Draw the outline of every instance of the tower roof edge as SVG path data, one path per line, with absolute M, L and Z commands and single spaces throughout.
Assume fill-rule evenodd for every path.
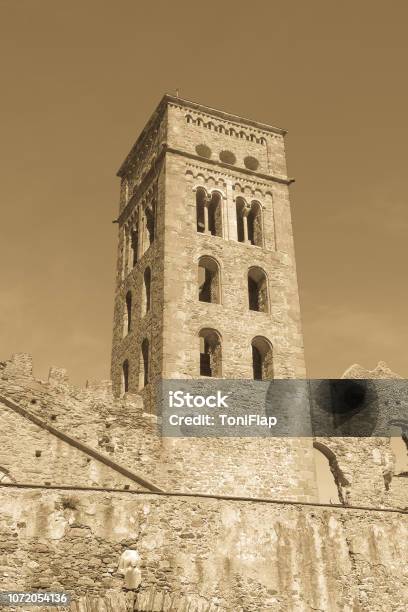
M 193 110 L 205 112 L 224 119 L 233 121 L 247 125 L 252 127 L 284 136 L 287 134 L 287 130 L 285 129 L 274 126 L 247 118 L 222 110 L 189 100 L 169 94 L 165 94 L 162 99 L 161 104 L 165 101 L 192 109 Z
M 227 120 L 268 132 L 280 135 L 284 137 L 287 133 L 287 130 L 264 123 L 242 117 L 238 115 L 234 114 L 185 99 L 166 93 L 163 96 L 148 120 L 133 146 L 123 162 L 117 172 L 117 176 L 122 177 L 127 168 L 129 160 L 133 157 L 133 154 L 148 133 L 151 127 L 161 114 L 163 114 L 168 105 L 172 104 L 184 107 L 193 111 L 206 113 L 224 120 Z

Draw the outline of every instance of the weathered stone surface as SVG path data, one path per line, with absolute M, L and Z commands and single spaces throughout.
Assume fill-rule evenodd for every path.
M 158 434 L 153 383 L 162 377 L 189 378 L 200 375 L 198 333 L 203 327 L 216 330 L 223 341 L 219 375 L 234 378 L 252 377 L 251 340 L 261 335 L 273 345 L 273 374 L 279 378 L 304 377 L 305 373 L 283 136 L 284 131 L 166 96 L 119 171 L 121 178 L 118 258 L 112 360 L 113 391 L 110 381 L 88 381 L 86 389 L 72 387 L 65 369 L 52 367 L 47 382 L 33 378 L 31 356 L 21 353 L 0 364 L 0 590 L 44 589 L 70 592 L 73 598 L 71 612 L 270 612 L 403 612 L 408 608 L 407 533 L 408 480 L 404 473 L 395 473 L 393 451 L 388 438 L 364 439 L 327 438 L 279 439 L 162 439 Z M 263 237 L 261 245 L 238 241 L 236 202 L 239 197 L 261 209 Z M 343 506 L 319 505 L 313 446 L 327 456 Z M 220 193 L 216 223 L 221 235 L 196 232 L 196 188 Z M 218 303 L 198 301 L 197 265 L 202 255 L 219 260 Z M 248 269 L 255 265 L 266 272 L 261 298 L 270 308 L 255 312 L 248 307 Z M 124 581 L 117 564 L 125 551 L 138 549 L 137 580 Z M 343 376 L 353 378 L 400 378 L 381 362 L 373 372 L 354 365 Z M 119 470 L 120 465 L 150 482 L 141 484 Z M 122 397 L 125 359 L 128 366 L 127 391 Z M 153 483 L 169 494 L 146 493 Z M 145 356 L 150 359 L 147 381 L 142 376 Z M 127 292 L 132 291 L 131 310 L 125 309 Z M 139 225 L 137 245 L 131 231 Z M 45 612 L 53 608 L 37 607 L 29 610 Z M 141 351 L 145 340 L 149 341 L 147 354 Z
M 155 607 L 137 607 L 142 610 L 161 610 L 166 593 L 180 601 L 190 594 L 197 607 L 212 604 L 214 610 L 245 611 L 257 612 L 262 609 L 293 611 L 318 609 L 330 612 L 357 609 L 373 612 L 402 610 L 402 602 L 408 602 L 408 538 L 408 516 L 386 511 L 375 512 L 346 509 L 310 507 L 196 498 L 158 497 L 152 494 L 78 492 L 77 510 L 61 509 L 62 492 L 50 491 L 2 489 L 1 493 L 2 523 L 7 522 L 13 528 L 18 517 L 26 522 L 27 527 L 18 531 L 17 545 L 24 558 L 23 564 L 12 553 L 7 556 L 7 577 L 1 587 L 20 589 L 56 581 L 74 595 L 79 606 L 88 606 L 91 598 L 107 598 L 107 591 L 122 594 L 123 577 L 114 569 L 108 589 L 100 578 L 111 568 L 110 558 L 116 563 L 132 537 L 141 558 L 141 585 L 135 594 L 140 602 L 148 600 L 154 591 Z M 80 529 L 88 536 L 81 541 L 77 536 Z M 79 572 L 80 579 L 69 580 L 75 571 Z M 40 515 L 48 516 L 48 521 L 37 520 Z M 99 564 L 90 563 L 91 558 L 100 560 Z M 184 534 L 194 534 L 194 538 L 184 538 Z M 5 537 L 15 541 L 8 532 Z

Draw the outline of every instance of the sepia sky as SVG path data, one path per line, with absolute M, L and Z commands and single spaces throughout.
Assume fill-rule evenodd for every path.
M 117 226 L 111 224 L 117 213 L 119 185 L 115 172 L 163 94 L 178 88 L 182 97 L 287 129 L 288 174 L 296 178 L 291 194 L 307 366 L 309 377 L 337 377 L 355 361 L 370 369 L 383 359 L 398 373 L 408 377 L 407 261 L 408 125 L 407 35 L 408 5 L 402 1 L 272 1 L 143 2 L 138 0 L 0 0 L 1 128 L 0 319 L 0 361 L 19 350 L 33 353 L 36 376 L 46 377 L 50 364 L 68 368 L 72 382 L 83 384 L 87 377 L 108 378 L 109 370 Z

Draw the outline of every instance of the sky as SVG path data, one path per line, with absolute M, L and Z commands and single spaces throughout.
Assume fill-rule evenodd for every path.
M 117 229 L 112 223 L 118 212 L 119 180 L 115 173 L 163 94 L 178 89 L 181 97 L 289 130 L 286 140 L 289 175 L 297 180 L 290 188 L 307 369 L 309 377 L 338 377 L 354 362 L 372 370 L 381 359 L 402 376 L 408 376 L 408 340 L 406 263 L 408 226 L 406 161 L 408 90 L 406 75 L 408 3 L 396 0 L 391 3 L 368 1 L 353 2 L 270 0 L 243 3 L 224 0 L 195 3 L 181 1 L 146 3 L 135 0 L 69 0 L 0 0 L 1 138 L 0 192 L 1 198 L 0 251 L 0 361 L 21 350 L 33 354 L 35 376 L 46 378 L 50 364 L 67 368 L 72 382 L 83 385 L 87 378 L 109 378 Z

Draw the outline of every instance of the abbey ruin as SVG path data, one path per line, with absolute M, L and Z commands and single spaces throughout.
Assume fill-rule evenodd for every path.
M 52 367 L 47 381 L 35 379 L 31 357 L 21 353 L 0 364 L 0 402 L 2 425 L 0 432 L 0 590 L 68 592 L 72 597 L 72 612 L 269 612 L 404 612 L 408 606 L 407 542 L 408 472 L 397 469 L 390 437 L 168 438 L 159 436 L 156 387 L 164 379 L 198 379 L 206 377 L 240 380 L 304 379 L 306 375 L 297 284 L 283 130 L 167 95 L 156 109 L 118 172 L 121 182 L 118 227 L 118 250 L 112 348 L 111 381 L 89 381 L 85 389 L 71 385 L 66 370 Z M 372 373 L 354 365 L 344 376 L 351 379 L 377 379 L 379 404 L 397 403 L 407 411 L 406 394 L 392 396 L 380 386 L 383 379 L 399 379 L 382 363 Z M 315 452 L 325 454 L 339 497 L 330 503 L 319 500 Z M 50 610 L 49 605 L 26 610 Z

